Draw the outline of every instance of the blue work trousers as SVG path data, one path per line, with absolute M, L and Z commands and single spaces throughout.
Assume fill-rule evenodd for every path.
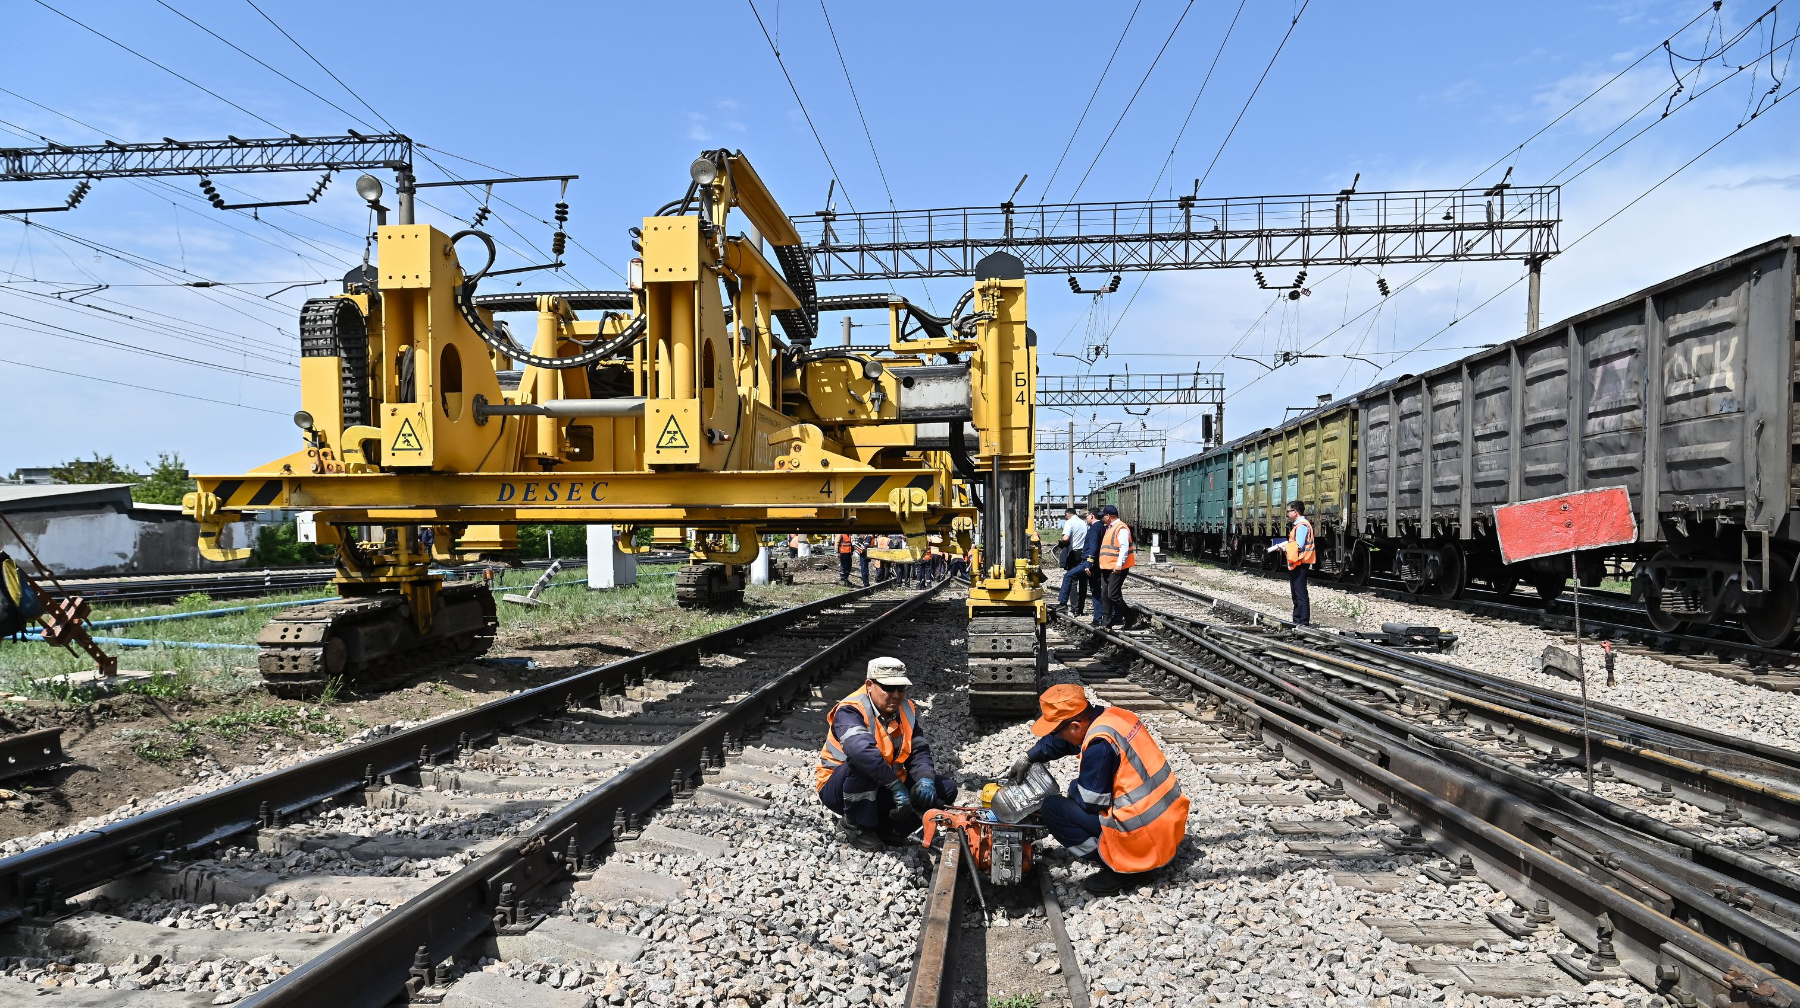
M 1070 611 L 1075 615 L 1081 615 L 1086 600 L 1090 565 L 1083 560 L 1075 566 L 1065 571 L 1059 591 L 1058 604 L 1065 607 L 1069 605 L 1071 592 L 1075 597 L 1074 608 Z
M 1308 583 L 1309 564 L 1299 564 L 1290 570 L 1290 588 L 1292 603 L 1292 618 L 1295 623 L 1302 625 L 1310 625 L 1310 601 Z
M 1087 573 L 1091 580 L 1091 592 L 1094 608 L 1093 626 L 1106 626 L 1110 623 L 1111 605 L 1107 596 L 1106 571 L 1100 568 L 1096 564 L 1084 561 L 1088 569 Z
M 1071 797 L 1049 795 L 1040 809 L 1041 819 L 1053 837 L 1074 855 L 1081 859 L 1097 864 L 1103 863 L 1098 850 L 1098 843 L 1102 828 L 1099 815 L 1088 811 L 1081 802 Z
M 910 806 L 903 812 L 896 812 L 894 797 L 889 789 L 857 771 L 848 761 L 837 766 L 819 792 L 822 803 L 833 812 L 842 815 L 849 823 L 863 828 L 880 830 L 897 842 L 918 829 L 922 822 L 920 811 Z M 939 802 L 951 805 L 958 789 L 955 778 L 935 777 Z
M 860 574 L 862 586 L 867 587 L 870 583 L 870 569 L 871 559 L 867 553 L 865 552 L 858 554 Z

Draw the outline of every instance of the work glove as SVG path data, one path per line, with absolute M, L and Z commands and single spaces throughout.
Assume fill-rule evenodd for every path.
M 893 796 L 896 811 L 905 811 L 911 808 L 912 802 L 904 783 L 897 779 L 890 783 L 888 787 Z
M 1023 781 L 1031 765 L 1028 755 L 1022 755 L 1014 761 L 1007 774 L 1007 782 L 1016 784 Z
M 939 804 L 937 788 L 934 780 L 930 778 L 923 778 L 911 790 L 911 797 L 914 804 L 921 812 L 935 807 Z

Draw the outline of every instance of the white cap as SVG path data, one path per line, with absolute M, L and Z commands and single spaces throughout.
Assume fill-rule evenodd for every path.
M 867 667 L 867 678 L 884 687 L 911 686 L 913 682 L 907 677 L 905 663 L 897 658 L 884 656 L 871 659 Z

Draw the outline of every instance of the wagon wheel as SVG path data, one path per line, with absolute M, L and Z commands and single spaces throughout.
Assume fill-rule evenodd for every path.
M 1746 632 L 1753 642 L 1762 647 L 1780 647 L 1794 634 L 1796 620 L 1800 615 L 1800 587 L 1792 580 L 1793 568 L 1791 559 L 1776 553 L 1769 558 L 1770 577 L 1762 606 L 1746 610 L 1739 618 Z
M 1400 568 L 1398 574 L 1406 591 L 1410 594 L 1420 594 L 1429 579 L 1424 568 L 1409 568 L 1403 564 L 1399 564 Z
M 1462 552 L 1459 546 L 1451 544 L 1438 549 L 1439 562 L 1438 571 L 1433 580 L 1434 593 L 1447 600 L 1459 597 L 1467 586 L 1467 571 Z
M 1490 586 L 1495 593 L 1502 596 L 1510 596 L 1515 592 L 1520 580 L 1517 575 L 1506 573 L 1490 575 L 1487 579 Z
M 1566 588 L 1567 576 L 1561 573 L 1548 573 L 1536 572 L 1529 579 L 1543 602 L 1552 602 L 1562 595 Z
M 1644 592 L 1646 617 L 1655 629 L 1665 632 L 1677 632 L 1682 630 L 1688 625 L 1688 621 L 1668 612 L 1662 604 L 1661 593 L 1646 577 L 1642 581 Z M 1662 550 L 1653 558 L 1652 563 L 1665 562 L 1674 559 L 1670 550 Z
M 1347 580 L 1359 586 L 1366 586 L 1369 582 L 1372 571 L 1372 559 L 1370 551 L 1366 545 L 1359 543 L 1352 547 L 1350 559 L 1346 571 Z

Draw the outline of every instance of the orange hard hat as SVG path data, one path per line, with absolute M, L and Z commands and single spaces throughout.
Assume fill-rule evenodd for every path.
M 1041 694 L 1039 701 L 1042 716 L 1031 725 L 1032 735 L 1040 737 L 1048 735 L 1057 730 L 1060 725 L 1084 712 L 1090 705 L 1083 687 L 1077 684 L 1061 684 L 1052 686 Z

